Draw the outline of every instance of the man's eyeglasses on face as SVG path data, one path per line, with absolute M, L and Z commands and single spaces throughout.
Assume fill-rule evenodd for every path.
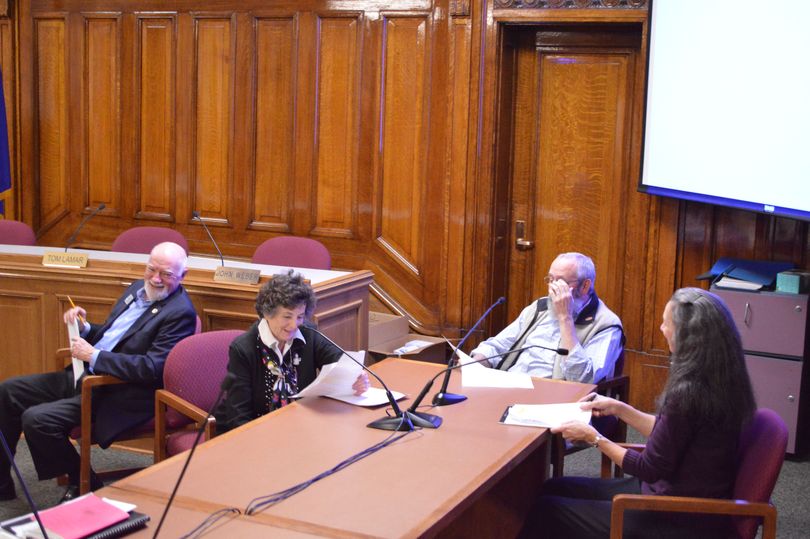
M 146 268 L 147 273 L 151 275 L 156 273 L 160 273 L 159 274 L 162 280 L 169 280 L 169 281 L 173 280 L 177 277 L 173 272 L 167 271 L 162 271 L 158 272 L 157 269 L 151 266 L 147 265 Z
M 549 274 L 544 277 L 544 281 L 547 285 L 558 280 L 563 280 L 571 286 L 578 286 L 580 282 L 578 279 L 569 280 Z

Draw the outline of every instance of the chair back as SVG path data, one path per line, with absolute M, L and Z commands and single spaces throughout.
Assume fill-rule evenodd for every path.
M 14 220 L 2 219 L 0 222 L 0 244 L 20 245 L 31 246 L 36 245 L 36 236 L 32 228 L 26 223 Z
M 737 471 L 733 495 L 735 499 L 740 499 L 752 502 L 768 503 L 777 480 L 784 460 L 788 439 L 788 430 L 783 420 L 772 410 L 763 408 L 756 411 L 753 417 L 740 436 Z M 755 537 L 759 523 L 757 519 L 752 517 L 735 518 L 735 524 L 739 537 Z
M 143 226 L 139 227 L 134 227 L 120 233 L 113 242 L 111 251 L 149 254 L 155 246 L 160 243 L 169 241 L 178 244 L 188 253 L 188 243 L 184 236 L 179 232 L 173 229 L 162 227 Z
M 165 389 L 206 411 L 210 411 L 219 393 L 221 383 L 227 372 L 229 346 L 234 339 L 244 332 L 240 330 L 216 330 L 189 336 L 177 343 L 168 355 L 164 368 L 163 376 Z M 178 428 L 191 422 L 189 419 L 169 409 L 166 416 L 166 426 L 172 429 Z
M 622 349 L 614 364 L 614 372 L 613 376 L 615 377 L 622 376 L 625 362 L 625 350 L 623 346 Z
M 331 269 L 331 257 L 327 248 L 320 242 L 311 238 L 294 236 L 278 236 L 265 241 L 257 247 L 253 254 L 252 261 L 254 263 L 328 270 Z

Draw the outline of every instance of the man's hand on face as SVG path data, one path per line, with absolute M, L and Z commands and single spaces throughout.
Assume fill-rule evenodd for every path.
M 559 319 L 563 319 L 569 317 L 573 317 L 573 310 L 574 304 L 573 291 L 569 284 L 564 279 L 558 279 L 549 283 L 548 288 L 549 289 L 548 296 L 552 302 L 554 312 Z

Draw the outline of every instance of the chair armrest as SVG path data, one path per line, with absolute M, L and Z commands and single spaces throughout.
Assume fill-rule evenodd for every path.
M 620 494 L 613 498 L 611 517 L 611 539 L 622 539 L 623 513 L 628 510 L 638 510 L 725 515 L 759 517 L 763 519 L 763 539 L 775 538 L 776 522 L 776 508 L 770 503 L 749 502 L 744 500 L 732 500 L 708 498 L 682 497 L 650 495 Z
M 622 393 L 626 393 L 629 387 L 629 376 L 625 375 L 616 376 L 604 379 L 597 383 L 596 392 L 601 394 L 605 394 L 616 389 L 620 389 Z
M 61 348 L 56 350 L 54 359 L 55 361 L 54 366 L 57 371 L 63 369 L 70 364 L 72 357 L 70 348 Z
M 194 422 L 198 423 L 207 419 L 208 413 L 195 405 L 176 395 L 164 389 L 156 390 L 155 396 L 156 410 L 156 420 L 160 417 L 161 419 L 165 417 L 166 407 L 170 408 L 190 419 Z
M 155 464 L 166 458 L 166 438 L 167 434 L 166 421 L 167 408 L 170 408 L 193 421 L 198 427 L 201 422 L 206 421 L 204 440 L 210 439 L 215 435 L 216 422 L 215 418 L 202 409 L 165 389 L 160 389 L 155 392 L 155 400 L 154 459 Z
M 115 385 L 128 383 L 126 381 L 111 375 L 86 375 L 82 380 L 82 394 L 84 394 L 84 389 L 108 385 Z

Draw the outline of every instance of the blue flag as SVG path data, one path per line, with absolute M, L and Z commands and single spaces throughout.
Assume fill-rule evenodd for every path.
M 0 71 L 0 195 L 11 189 L 11 177 L 9 147 L 7 123 L 2 74 Z M 0 199 L 0 214 L 5 215 L 5 201 Z

